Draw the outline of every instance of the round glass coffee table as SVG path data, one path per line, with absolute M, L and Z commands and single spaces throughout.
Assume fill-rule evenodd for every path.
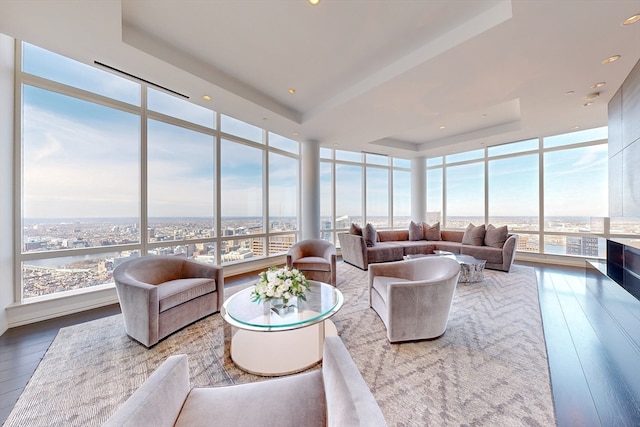
M 463 283 L 467 283 L 480 282 L 484 280 L 484 270 L 486 262 L 487 261 L 478 259 L 470 255 L 455 254 L 452 252 L 440 250 L 436 250 L 433 254 L 417 254 L 404 256 L 404 259 L 414 259 L 429 256 L 440 256 L 455 259 L 460 264 L 461 270 L 458 282 Z
M 226 322 L 232 326 L 231 350 L 231 358 L 238 367 L 250 373 L 265 376 L 285 375 L 305 370 L 322 360 L 324 337 L 328 335 L 337 335 L 337 330 L 330 318 L 341 308 L 344 301 L 343 295 L 337 288 L 325 283 L 309 280 L 310 288 L 305 294 L 307 301 L 297 301 L 295 308 L 281 314 L 271 309 L 269 304 L 252 302 L 250 296 L 253 285 L 229 297 L 224 303 L 221 309 L 221 314 Z

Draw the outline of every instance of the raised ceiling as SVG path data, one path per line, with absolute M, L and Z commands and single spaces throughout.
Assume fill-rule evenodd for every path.
M 607 121 L 607 104 L 640 57 L 640 23 L 622 27 L 621 21 L 640 11 L 640 0 L 545 1 L 459 0 L 322 1 L 314 7 L 305 0 L 134 0 L 78 1 L 0 0 L 0 31 L 90 64 L 97 60 L 189 96 L 196 103 L 300 141 L 316 140 L 323 146 L 348 150 L 374 152 L 407 158 L 451 152 L 605 125 Z M 586 94 L 600 92 L 590 107 L 584 107 Z M 617 53 L 622 58 L 604 66 L 601 60 Z M 595 90 L 590 86 L 603 80 L 607 85 Z M 213 101 L 201 99 L 207 93 Z

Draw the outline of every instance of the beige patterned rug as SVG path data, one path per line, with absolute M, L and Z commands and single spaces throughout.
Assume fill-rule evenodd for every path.
M 535 273 L 531 267 L 514 266 L 510 273 L 486 271 L 484 282 L 458 285 L 446 333 L 440 339 L 391 345 L 387 340 L 384 326 L 367 302 L 366 273 L 345 263 L 338 263 L 338 288 L 345 294 L 345 304 L 333 319 L 341 336 L 377 400 L 390 426 L 554 426 L 555 422 L 546 354 L 539 309 Z M 6 422 L 5 426 L 100 426 L 168 355 L 188 353 L 193 386 L 222 385 L 266 380 L 243 372 L 235 367 L 229 356 L 230 329 L 217 313 L 172 335 L 149 350 L 129 339 L 124 332 L 120 315 L 110 317 L 61 329 Z

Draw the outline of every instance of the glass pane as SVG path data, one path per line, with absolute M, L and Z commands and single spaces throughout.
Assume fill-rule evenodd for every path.
M 385 168 L 371 168 L 366 168 L 366 213 L 367 221 L 371 223 L 377 228 L 388 227 L 390 223 L 389 218 L 389 169 Z
M 321 147 L 320 148 L 320 157 L 323 159 L 332 159 L 333 157 L 333 150 L 329 148 Z
M 407 159 L 393 158 L 393 165 L 394 167 L 405 168 L 411 168 L 411 161 Z
M 406 226 L 408 228 L 411 218 L 411 175 L 409 171 L 393 170 L 393 226 L 396 227 Z
M 606 255 L 606 239 L 593 236 L 552 235 L 544 237 L 545 244 L 544 247 L 544 252 L 548 254 L 569 255 L 591 257 L 599 257 L 604 258 Z
M 465 161 L 483 158 L 484 156 L 484 149 L 475 150 L 459 153 L 449 155 L 445 156 L 446 161 L 448 164 Z
M 193 252 L 192 256 L 194 260 L 205 263 L 210 264 L 216 264 L 216 244 L 213 242 L 208 242 L 206 243 L 201 243 L 189 244 L 190 248 L 193 247 Z
M 578 143 L 602 140 L 608 139 L 608 126 L 603 127 L 579 131 L 543 138 L 543 144 L 544 148 L 548 148 Z
M 428 167 L 435 166 L 439 166 L 443 164 L 443 157 L 436 157 L 434 158 L 428 158 L 426 161 L 426 166 Z
M 339 150 L 335 150 L 336 160 L 341 160 L 345 161 L 358 162 L 358 163 L 362 162 L 362 154 L 358 152 L 347 151 Z
M 537 150 L 539 147 L 539 139 L 534 139 L 523 141 L 500 145 L 496 146 L 488 147 L 488 154 L 490 157 L 495 156 L 510 154 L 534 150 Z
M 343 224 L 352 222 L 362 223 L 362 167 L 349 165 L 336 164 L 336 221 L 337 223 L 339 217 Z M 336 223 L 336 229 L 339 225 Z
M 539 235 L 528 234 L 518 233 L 517 251 L 522 252 L 540 253 L 540 242 Z
M 333 208 L 332 185 L 333 181 L 332 176 L 332 163 L 324 162 L 320 162 L 320 205 L 321 225 L 321 229 L 333 229 Z
M 26 251 L 92 247 L 139 242 L 140 165 L 139 116 L 26 85 L 23 89 L 22 188 L 22 219 L 26 227 L 41 218 L 60 224 L 42 229 L 25 229 L 24 243 Z
M 598 231 L 592 228 L 592 217 L 601 218 L 608 215 L 608 150 L 607 143 L 595 146 L 590 146 L 549 152 L 544 154 L 544 193 L 545 231 L 578 232 L 592 231 L 597 232 L 601 229 L 601 225 L 596 225 Z
M 447 217 L 445 218 L 446 228 L 465 228 L 470 222 L 477 226 L 484 223 L 484 163 L 481 162 L 451 167 L 447 168 L 446 177 L 446 207 Z
M 273 153 L 269 153 L 269 226 L 270 230 L 279 230 L 281 231 L 298 229 L 297 209 L 298 203 L 298 160 L 293 158 Z
M 489 202 L 489 223 L 495 226 L 507 225 L 509 230 L 539 230 L 539 193 L 538 154 L 533 154 L 489 161 L 488 166 Z
M 622 218 L 618 217 L 610 218 L 610 234 L 631 234 L 636 236 L 640 235 L 640 217 L 626 217 Z
M 437 168 L 435 169 L 426 170 L 426 207 L 427 211 L 426 216 L 428 224 L 432 225 L 437 222 L 442 222 L 443 196 L 443 168 Z
M 23 42 L 23 71 L 35 75 L 67 85 L 91 92 L 127 103 L 140 106 L 141 88 L 138 83 L 111 73 L 82 63 L 46 50 Z
M 286 138 L 274 133 L 269 132 L 268 136 L 269 140 L 269 145 L 276 148 L 296 154 L 299 154 L 299 146 L 300 144 L 296 141 Z
M 148 109 L 154 111 L 173 117 L 210 128 L 215 129 L 215 112 L 211 110 L 172 95 L 150 88 L 147 89 Z
M 365 155 L 366 159 L 366 163 L 371 164 L 386 166 L 390 165 L 389 164 L 389 157 L 381 155 L 371 154 L 367 154 Z
M 242 138 L 256 142 L 263 143 L 263 132 L 261 128 L 249 124 L 231 117 L 225 115 L 221 115 L 221 131 L 230 134 L 238 136 Z
M 155 237 L 149 236 L 149 242 L 209 237 L 213 236 L 214 218 L 214 137 L 154 120 L 148 120 L 148 207 L 149 227 L 155 230 Z
M 223 240 L 221 243 L 221 247 L 222 263 L 228 263 L 248 260 L 254 257 L 260 257 L 265 255 L 264 238 L 254 238 L 238 235 L 238 238 L 230 240 Z
M 288 251 L 291 246 L 296 242 L 296 234 L 286 234 L 284 235 L 275 235 L 269 237 L 269 255 L 284 254 Z
M 221 211 L 222 221 L 230 220 L 235 230 L 241 227 L 251 227 L 252 231 L 262 232 L 263 198 L 263 171 L 263 150 L 226 140 L 222 140 L 221 151 Z
M 124 252 L 111 252 L 99 254 L 85 255 L 24 261 L 22 267 L 23 298 L 27 299 L 50 294 L 113 283 L 112 273 L 115 266 L 131 257 L 139 257 L 139 252 L 122 251 Z

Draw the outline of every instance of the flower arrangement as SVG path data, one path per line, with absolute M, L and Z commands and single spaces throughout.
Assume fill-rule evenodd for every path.
M 286 266 L 279 269 L 276 267 L 272 267 L 258 275 L 260 279 L 251 293 L 251 300 L 254 302 L 260 302 L 278 298 L 283 300 L 285 306 L 290 298 L 296 297 L 301 300 L 306 301 L 305 291 L 310 288 L 307 278 L 297 269 L 290 269 Z

